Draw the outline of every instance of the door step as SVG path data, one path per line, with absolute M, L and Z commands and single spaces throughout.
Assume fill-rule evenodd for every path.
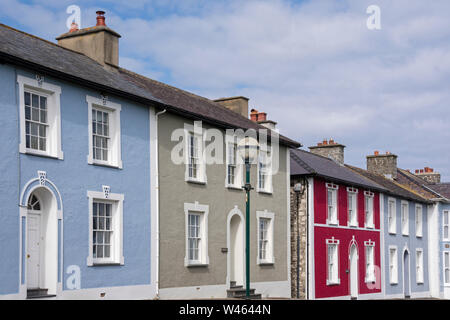
M 257 294 L 255 293 L 255 289 L 250 289 L 250 295 L 248 298 L 246 295 L 246 290 L 242 285 L 236 286 L 236 282 L 231 282 L 230 289 L 227 290 L 227 296 L 228 298 L 247 299 L 253 299 L 257 300 L 262 298 L 261 294 Z
M 48 289 L 44 289 L 38 288 L 36 289 L 28 289 L 27 292 L 27 299 L 39 299 L 56 297 L 56 295 L 49 295 L 48 293 Z

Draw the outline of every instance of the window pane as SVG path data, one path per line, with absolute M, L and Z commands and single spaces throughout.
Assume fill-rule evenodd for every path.
M 47 98 L 45 97 L 40 97 L 40 108 L 44 110 L 48 109 L 47 108 Z
M 38 96 L 34 94 L 32 94 L 32 104 L 33 108 L 39 108 L 39 96 Z
M 31 97 L 29 92 L 25 92 L 25 105 L 29 106 L 31 102 Z
M 26 106 L 25 109 L 25 119 L 27 120 L 31 120 L 31 108 L 28 106 Z
M 110 245 L 106 245 L 105 247 L 104 245 L 104 257 L 106 258 L 110 258 Z

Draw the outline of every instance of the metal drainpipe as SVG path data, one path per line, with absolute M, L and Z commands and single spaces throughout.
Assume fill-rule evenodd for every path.
M 156 137 L 155 138 L 156 144 L 155 155 L 156 169 L 155 184 L 157 189 L 156 192 L 156 205 L 157 211 L 156 218 L 157 216 L 156 227 L 156 243 L 157 241 L 156 250 L 156 288 L 156 295 L 159 299 L 159 255 L 160 247 L 159 249 L 160 243 L 159 239 L 160 237 L 159 214 L 159 176 L 159 154 L 158 150 L 159 146 L 158 129 L 158 119 L 160 115 L 166 113 L 167 109 L 164 110 L 155 114 Z

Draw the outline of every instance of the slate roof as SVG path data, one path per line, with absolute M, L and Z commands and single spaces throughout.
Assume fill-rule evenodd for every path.
M 384 192 L 386 188 L 356 173 L 348 168 L 337 163 L 331 159 L 300 149 L 291 149 L 291 160 L 290 162 L 291 176 L 318 176 L 333 181 L 349 185 L 372 189 Z
M 446 199 L 450 201 L 450 183 L 439 183 L 437 184 L 430 184 L 428 187 L 436 192 L 440 195 L 445 197 Z
M 450 183 L 444 183 L 434 184 L 430 183 L 419 177 L 407 171 L 402 169 L 398 169 L 398 174 L 397 179 L 400 184 L 406 185 L 410 188 L 419 193 L 424 197 L 428 199 L 435 199 L 445 197 L 450 202 Z
M 213 101 L 145 77 L 121 68 L 106 68 L 83 54 L 61 47 L 56 44 L 18 30 L 0 23 L 0 62 L 6 62 L 34 70 L 44 75 L 49 75 L 60 79 L 74 82 L 112 94 L 127 98 L 143 104 L 157 107 L 190 119 L 201 120 L 223 128 L 262 129 L 266 128 L 237 113 L 232 111 Z M 292 147 L 300 147 L 299 143 L 281 135 L 279 137 L 280 143 Z
M 426 198 L 417 193 L 413 190 L 406 187 L 406 186 L 402 185 L 396 181 L 385 178 L 385 177 L 354 166 L 346 165 L 349 168 L 355 172 L 373 181 L 382 186 L 386 189 L 388 194 L 401 197 L 408 200 L 425 203 L 430 203 L 430 201 Z

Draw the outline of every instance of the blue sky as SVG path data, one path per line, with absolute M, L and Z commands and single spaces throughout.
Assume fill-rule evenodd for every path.
M 143 0 L 123 1 L 101 0 L 97 1 L 51 0 L 1 0 L 0 5 L 0 18 L 1 22 L 52 41 L 60 34 L 66 32 L 67 6 L 74 4 L 82 9 L 82 28 L 95 25 L 95 10 L 105 9 L 107 25 L 122 35 L 120 46 L 120 62 L 122 66 L 156 79 L 210 98 L 240 95 L 249 97 L 251 107 L 268 113 L 269 118 L 276 121 L 282 133 L 301 142 L 307 147 L 315 144 L 325 138 L 331 138 L 346 145 L 345 162 L 365 168 L 365 156 L 376 150 L 383 152 L 389 151 L 398 155 L 400 167 L 413 170 L 429 166 L 442 173 L 443 180 L 450 181 L 450 21 L 450 0 L 425 1 L 421 0 L 316 0 L 312 1 L 266 0 Z M 373 3 L 381 8 L 381 30 L 371 31 L 366 28 L 366 8 Z

